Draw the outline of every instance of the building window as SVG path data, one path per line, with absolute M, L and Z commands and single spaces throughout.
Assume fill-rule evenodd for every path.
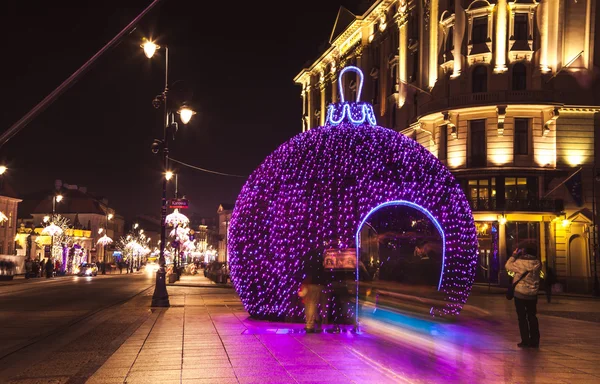
M 515 118 L 514 131 L 514 155 L 529 155 L 529 119 L 523 118 Z
M 445 52 L 453 51 L 451 50 L 454 48 L 453 39 L 453 26 L 449 26 L 451 27 L 448 27 L 447 32 L 445 46 Z
M 418 18 L 415 11 L 410 14 L 409 23 L 409 44 L 411 44 L 417 41 L 418 41 L 419 31 L 419 27 Z
M 482 179 L 468 180 L 467 195 L 474 210 L 484 210 L 495 209 L 495 205 L 493 202 L 496 192 L 495 185 L 495 177 L 490 179 Z
M 470 143 L 469 148 L 469 166 L 474 167 L 482 167 L 486 166 L 486 158 L 487 160 L 486 152 L 485 125 L 485 119 L 481 119 L 479 120 L 471 120 L 469 123 L 470 132 L 469 133 L 469 139 Z
M 417 79 L 418 74 L 419 56 L 418 51 L 415 50 L 414 52 L 411 52 L 412 58 L 412 63 L 411 74 L 409 78 L 410 83 L 411 82 L 415 82 Z
M 4 242 L 2 241 L 0 241 L 0 254 L 4 254 Z
M 526 90 L 526 66 L 522 63 L 517 63 L 513 66 L 512 77 L 512 90 Z
M 528 40 L 528 15 L 523 13 L 517 13 L 514 17 L 514 36 L 515 40 Z
M 488 29 L 488 16 L 482 16 L 480 17 L 476 17 L 473 19 L 472 36 L 472 44 L 486 43 L 488 36 L 487 37 Z
M 455 7 L 455 0 L 448 0 L 448 5 L 447 9 L 450 13 L 454 13 Z
M 447 125 L 444 125 L 440 126 L 438 146 L 438 159 L 443 161 L 448 159 L 447 158 L 447 147 L 448 142 Z
M 477 66 L 473 69 L 472 80 L 472 92 L 474 93 L 487 92 L 487 67 L 479 65 L 481 66 Z
M 397 77 L 398 66 L 394 65 L 391 67 L 390 78 L 390 84 L 389 95 L 396 93 Z
M 8 228 L 12 228 L 13 216 L 12 211 L 10 214 L 9 212 L 8 221 Z
M 505 200 L 524 200 L 529 198 L 529 191 L 528 187 L 527 178 L 523 177 L 505 177 Z
M 379 104 L 379 78 L 377 77 L 378 78 L 373 78 L 373 93 L 372 104 L 375 105 Z

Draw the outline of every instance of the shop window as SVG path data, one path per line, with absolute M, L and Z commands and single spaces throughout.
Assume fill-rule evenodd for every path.
M 526 66 L 522 63 L 517 63 L 513 66 L 512 75 L 512 90 L 526 90 Z
M 514 136 L 514 155 L 529 155 L 529 119 L 523 118 L 515 118 L 515 122 L 514 127 L 515 127 Z
M 487 92 L 487 67 L 480 65 L 473 68 L 472 79 L 472 92 L 474 93 Z
M 488 31 L 488 16 L 475 17 L 473 20 L 472 35 L 472 44 L 476 44 L 485 43 L 488 37 L 487 35 Z
M 515 40 L 528 40 L 528 15 L 524 13 L 517 13 L 514 17 L 514 36 Z
M 447 125 L 444 125 L 440 126 L 439 136 L 438 147 L 438 159 L 443 161 L 448 159 L 447 158 L 447 147 L 448 142 Z
M 506 251 L 509 255 L 515 250 L 519 242 L 526 240 L 536 242 L 534 243 L 539 244 L 539 222 L 507 222 L 505 228 Z M 539 248 L 537 257 L 540 259 Z
M 469 139 L 470 143 L 469 148 L 469 167 L 482 167 L 486 166 L 487 153 L 486 149 L 485 128 L 485 119 L 478 120 L 473 120 L 469 121 Z

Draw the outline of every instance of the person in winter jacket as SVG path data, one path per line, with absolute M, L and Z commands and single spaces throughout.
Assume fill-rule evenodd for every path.
M 513 281 L 517 281 L 526 273 L 528 274 L 515 286 L 514 297 L 521 339 L 517 347 L 524 348 L 530 347 L 538 349 L 540 337 L 538 320 L 536 316 L 537 308 L 537 297 L 540 281 L 540 271 L 542 266 L 541 262 L 537 258 L 537 245 L 531 241 L 526 243 L 520 243 L 507 262 L 505 267 L 509 272 L 514 272 Z

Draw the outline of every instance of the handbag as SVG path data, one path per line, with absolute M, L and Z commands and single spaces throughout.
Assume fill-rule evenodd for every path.
M 509 287 L 506 293 L 506 296 L 507 300 L 511 300 L 515 297 L 514 296 L 515 289 L 519 282 L 526 277 L 529 272 L 530 271 L 526 271 L 520 278 Z

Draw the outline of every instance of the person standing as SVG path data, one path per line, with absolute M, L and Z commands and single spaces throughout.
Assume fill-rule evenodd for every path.
M 25 278 L 28 279 L 32 276 L 32 262 L 30 258 L 26 258 L 28 259 L 25 262 Z
M 505 267 L 509 271 L 514 273 L 513 280 L 518 282 L 514 291 L 514 298 L 521 338 L 521 342 L 516 345 L 520 348 L 539 348 L 540 334 L 538 320 L 536 316 L 537 310 L 537 296 L 539 288 L 541 264 L 537 257 L 537 244 L 530 242 L 521 242 L 507 262 Z
M 322 318 L 318 314 L 318 306 L 321 301 L 322 292 L 324 287 L 323 284 L 324 280 L 323 253 L 323 249 L 316 249 L 306 254 L 305 267 L 305 278 L 302 284 L 300 296 L 304 298 L 306 323 L 305 330 L 308 333 L 322 332 L 321 326 Z
M 46 278 L 51 278 L 53 274 L 54 268 L 53 262 L 50 260 L 49 259 L 46 263 L 45 267 L 46 273 Z

